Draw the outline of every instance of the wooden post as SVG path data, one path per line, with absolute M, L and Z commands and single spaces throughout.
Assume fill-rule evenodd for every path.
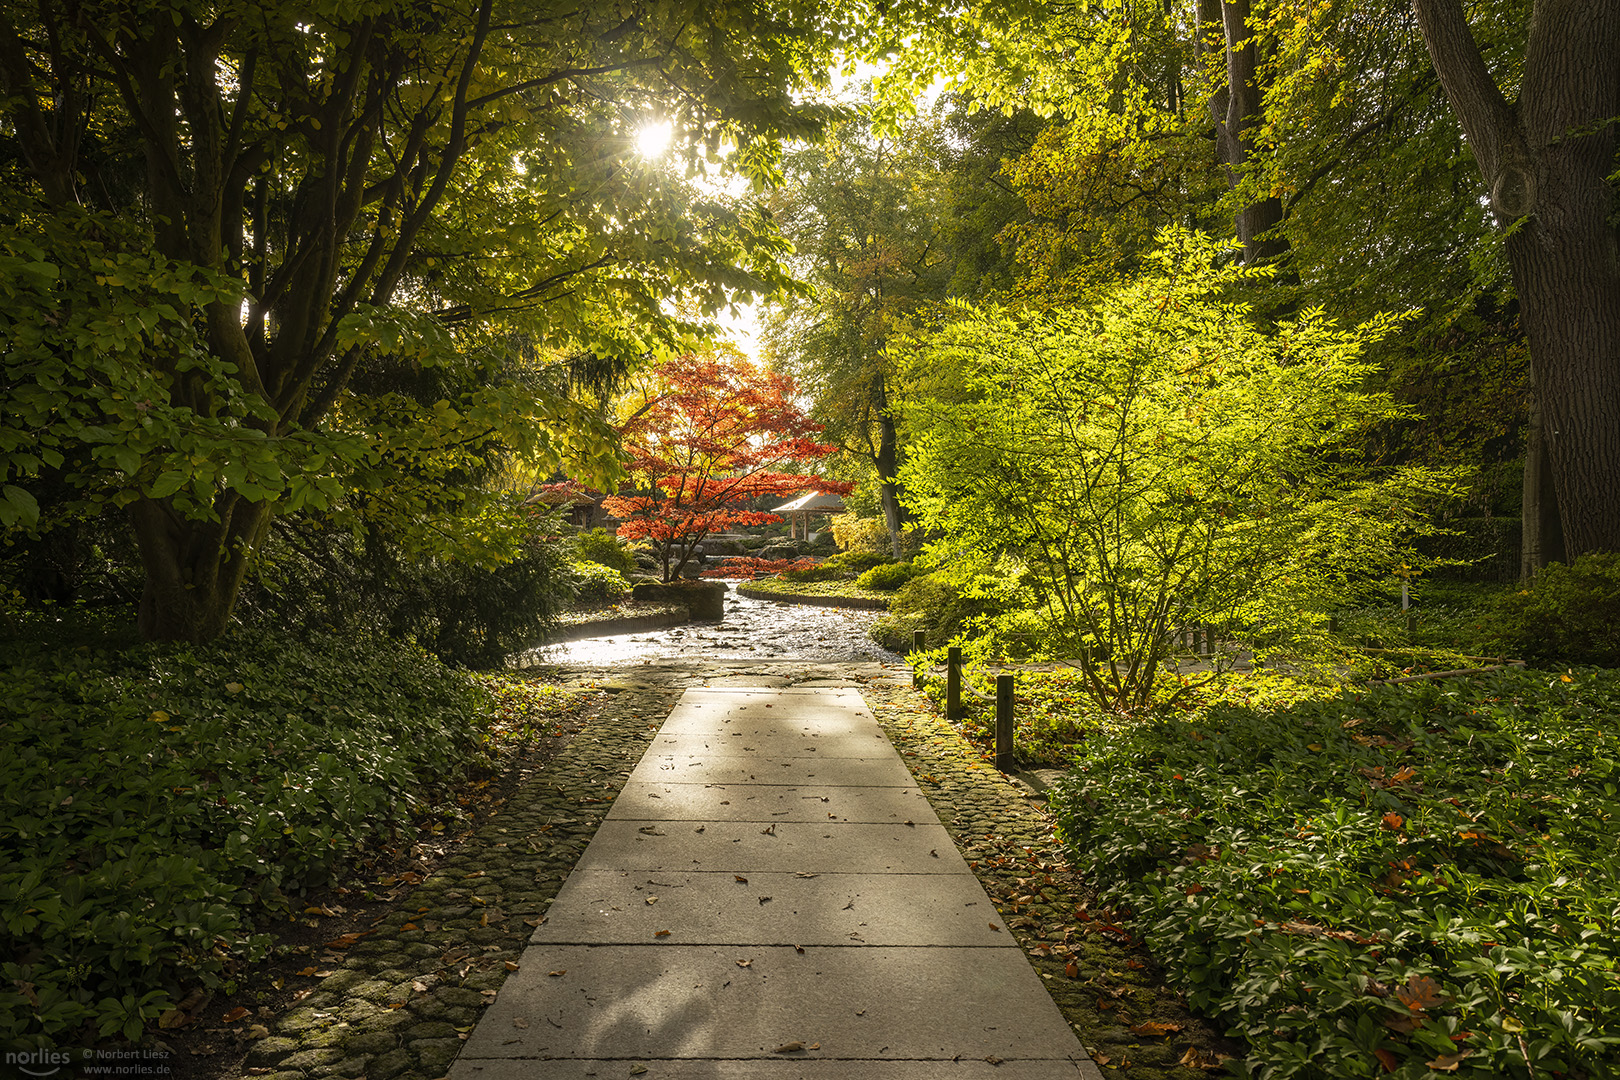
M 926 650 L 926 636 L 923 630 L 915 630 L 912 636 L 911 652 L 918 655 Z M 914 668 L 913 684 L 915 689 L 920 689 L 923 684 L 923 676 L 920 668 Z
M 997 675 L 996 684 L 995 765 L 998 770 L 1004 772 L 1010 771 L 1013 766 L 1014 720 L 1014 676 L 1010 674 Z
M 952 646 L 948 649 L 947 664 L 947 718 L 951 720 L 959 720 L 962 714 L 961 703 L 961 648 Z

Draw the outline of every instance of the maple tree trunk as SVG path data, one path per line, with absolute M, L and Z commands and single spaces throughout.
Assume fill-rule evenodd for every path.
M 1486 66 L 1458 0 L 1413 0 L 1425 43 L 1482 175 L 1499 222 L 1510 228 L 1506 247 L 1532 363 L 1547 463 L 1567 557 L 1620 548 L 1620 397 L 1620 238 L 1611 222 L 1613 199 L 1608 181 L 1615 155 L 1615 118 L 1620 111 L 1620 10 L 1611 0 L 1539 0 L 1534 6 L 1518 99 L 1510 104 Z M 1538 537 L 1543 555 L 1551 556 L 1545 535 Z

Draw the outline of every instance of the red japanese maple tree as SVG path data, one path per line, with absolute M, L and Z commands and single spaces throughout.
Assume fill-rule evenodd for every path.
M 619 538 L 650 541 L 667 583 L 678 576 L 705 537 L 741 525 L 767 524 L 782 520 L 778 514 L 747 508 L 755 500 L 811 490 L 845 495 L 854 484 L 779 470 L 807 465 L 837 451 L 838 447 L 814 441 L 821 425 L 813 424 L 795 401 L 796 387 L 788 376 L 759 370 L 741 357 L 687 355 L 664 363 L 658 370 L 662 391 L 619 429 L 630 460 L 631 490 L 603 500 L 605 510 L 624 520 L 617 531 Z

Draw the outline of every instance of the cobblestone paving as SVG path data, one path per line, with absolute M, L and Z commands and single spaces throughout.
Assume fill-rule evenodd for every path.
M 1085 911 L 1087 890 L 1068 872 L 1048 819 L 1021 788 L 1004 779 L 909 686 L 906 669 L 870 664 L 785 663 L 750 665 L 706 663 L 568 669 L 563 681 L 609 692 L 582 732 L 508 800 L 507 807 L 356 944 L 324 961 L 333 971 L 311 995 L 274 1020 L 243 1061 L 242 1075 L 273 1080 L 345 1077 L 372 1080 L 437 1080 L 447 1072 L 466 1036 L 518 960 L 524 945 L 664 719 L 687 686 L 856 683 L 1037 968 L 1054 999 L 1099 1064 L 1148 1080 L 1190 1080 L 1210 1073 L 1177 1064 L 1185 1059 L 1215 1065 L 1219 1039 L 1159 985 L 1148 960 Z

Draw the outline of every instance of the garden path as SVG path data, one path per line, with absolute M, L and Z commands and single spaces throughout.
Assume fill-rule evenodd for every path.
M 561 1080 L 598 1076 L 863 1080 L 1101 1078 L 853 683 L 835 678 L 816 686 L 742 677 L 733 685 L 688 688 L 668 716 L 532 936 L 520 962 L 472 1033 L 450 1073 L 452 1080 L 511 1080 L 538 1075 Z

